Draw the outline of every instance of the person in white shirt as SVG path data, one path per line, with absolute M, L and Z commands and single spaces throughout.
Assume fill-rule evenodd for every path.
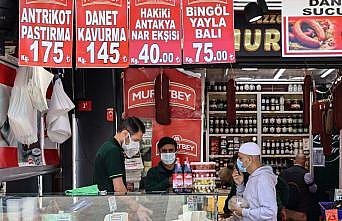
M 233 214 L 241 221 L 277 221 L 277 212 L 276 191 L 275 186 L 277 182 L 277 179 L 273 172 L 272 168 L 269 166 L 262 166 L 260 159 L 260 153 L 261 155 L 260 147 L 255 143 L 250 142 L 242 145 L 239 150 L 237 164 L 239 171 L 236 168 L 233 173 L 233 179 L 237 186 L 237 195 L 243 196 L 244 199 L 248 202 L 249 206 L 248 208 L 243 208 L 237 207 L 233 208 Z M 250 175 L 246 185 L 243 184 L 243 177 L 242 172 L 248 172 Z

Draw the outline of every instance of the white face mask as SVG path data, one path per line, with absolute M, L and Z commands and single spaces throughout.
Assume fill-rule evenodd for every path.
M 169 165 L 173 164 L 174 163 L 176 158 L 176 154 L 174 153 L 161 153 L 161 160 L 164 164 Z
M 123 142 L 122 147 L 125 153 L 128 158 L 132 158 L 134 156 L 139 152 L 140 148 L 140 142 L 138 141 L 133 141 L 131 138 L 130 134 L 128 134 L 129 142 L 129 144 L 125 144 L 125 140 L 124 143 Z

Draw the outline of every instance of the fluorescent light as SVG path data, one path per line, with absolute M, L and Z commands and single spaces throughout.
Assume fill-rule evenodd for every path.
M 240 70 L 247 71 L 258 71 L 258 68 L 243 68 Z
M 336 70 L 334 69 L 329 69 L 323 73 L 323 74 L 319 77 L 324 78 L 326 77 L 334 71 Z
M 274 79 L 277 80 L 281 77 L 286 70 L 287 69 L 279 69 L 276 74 L 275 73 Z
M 300 81 L 304 80 L 304 77 L 293 77 L 289 79 L 292 80 L 302 80 Z
M 241 81 L 246 81 L 253 80 L 253 78 L 247 77 L 240 77 L 236 78 L 236 80 Z

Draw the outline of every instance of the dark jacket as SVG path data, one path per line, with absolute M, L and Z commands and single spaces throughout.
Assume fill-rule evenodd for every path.
M 289 209 L 301 212 L 309 213 L 310 211 L 311 206 L 312 202 L 312 195 L 309 191 L 308 185 L 306 184 L 304 180 L 304 175 L 308 172 L 304 167 L 297 165 L 295 165 L 283 171 L 280 176 L 286 180 L 289 186 L 290 191 L 289 202 L 286 208 Z
M 163 166 L 162 162 L 159 162 L 158 166 L 154 167 L 150 169 L 149 170 L 146 177 L 145 178 L 145 183 L 144 181 L 146 193 L 147 192 L 158 191 L 167 191 L 170 187 L 170 185 L 169 180 L 172 175 L 173 170 L 168 170 Z

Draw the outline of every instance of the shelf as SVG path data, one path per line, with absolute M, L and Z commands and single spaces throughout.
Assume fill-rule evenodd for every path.
M 308 137 L 311 135 L 309 134 L 261 134 L 261 136 L 266 137 L 272 137 L 274 136 L 279 137 L 283 136 L 284 137 Z
M 238 136 L 242 137 L 246 137 L 259 136 L 256 134 L 210 134 L 208 135 L 212 137 L 215 136 L 220 137 L 218 136 L 225 137 L 235 137 L 233 136 L 240 137 Z
M 294 158 L 297 156 L 295 155 L 261 155 L 262 158 Z
M 303 92 L 261 92 L 262 95 L 303 95 Z
M 6 182 L 18 180 L 25 179 L 37 176 L 42 175 L 59 172 L 60 170 L 61 169 L 55 166 L 49 165 L 47 166 L 28 166 L 20 167 L 6 168 L 0 169 L 0 182 Z
M 262 114 L 301 114 L 304 112 L 302 111 L 261 111 Z
M 237 114 L 257 114 L 257 111 L 236 111 Z M 226 114 L 226 111 L 209 111 L 209 114 Z
M 258 91 L 250 92 L 244 92 L 238 91 L 240 92 L 236 92 L 236 95 L 254 95 L 258 94 L 265 95 L 303 95 L 303 92 L 262 92 Z M 208 95 L 226 95 L 226 92 L 208 92 Z
M 209 158 L 226 158 L 233 157 L 233 155 L 209 155 Z

